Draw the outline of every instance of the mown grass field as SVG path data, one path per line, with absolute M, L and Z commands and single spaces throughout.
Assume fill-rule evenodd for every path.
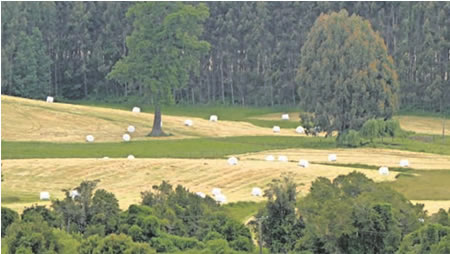
M 210 195 L 213 187 L 221 188 L 227 198 L 228 202 L 245 201 L 263 201 L 264 198 L 251 196 L 251 188 L 256 187 L 265 188 L 268 183 L 286 173 L 292 173 L 295 180 L 299 185 L 298 191 L 303 195 L 308 192 L 311 182 L 320 176 L 332 179 L 341 174 L 347 174 L 353 171 L 361 172 L 376 181 L 393 181 L 398 173 L 393 172 L 388 176 L 382 176 L 375 170 L 313 164 L 306 168 L 299 167 L 296 162 L 268 162 L 264 161 L 240 159 L 238 165 L 232 166 L 228 164 L 226 159 L 176 159 L 163 158 L 159 159 L 138 159 L 132 160 L 118 159 L 35 159 L 7 160 L 3 161 L 4 176 L 6 181 L 2 183 L 2 194 L 6 203 L 30 202 L 29 197 L 33 195 L 38 199 L 40 191 L 49 191 L 53 198 L 63 198 L 62 189 L 70 189 L 76 187 L 82 180 L 101 180 L 98 186 L 114 193 L 117 197 L 122 208 L 127 208 L 131 204 L 139 202 L 141 191 L 150 190 L 152 185 L 160 184 L 164 179 L 174 185 L 180 184 L 195 192 L 200 191 Z M 26 199 L 21 198 L 26 195 Z
M 39 191 L 49 190 L 53 198 L 62 198 L 61 189 L 75 187 L 83 180 L 101 179 L 100 187 L 115 192 L 124 209 L 129 204 L 139 202 L 139 193 L 164 180 L 184 185 L 194 191 L 210 192 L 212 187 L 221 187 L 230 202 L 244 201 L 240 203 L 227 205 L 227 213 L 241 220 L 246 220 L 260 207 L 264 198 L 250 197 L 251 187 L 264 187 L 268 182 L 284 173 L 294 173 L 302 196 L 308 192 L 311 181 L 320 176 L 331 178 L 357 170 L 378 181 L 384 181 L 410 199 L 427 204 L 431 210 L 450 206 L 450 137 L 443 140 L 440 134 L 439 117 L 397 116 L 403 129 L 417 132 L 405 138 L 384 139 L 357 149 L 336 148 L 335 138 L 311 137 L 296 134 L 295 129 L 299 120 L 295 108 L 268 108 L 176 106 L 163 108 L 163 128 L 173 136 L 162 138 L 145 137 L 152 127 L 152 107 L 142 106 L 143 113 L 133 115 L 131 108 L 137 105 L 102 104 L 95 107 L 59 103 L 49 104 L 42 102 L 6 96 L 2 96 L 2 172 L 6 180 L 2 185 L 2 203 L 18 211 L 38 201 Z M 263 161 L 266 154 L 287 155 L 291 161 L 287 163 Z M 129 124 L 135 125 L 137 129 L 129 143 L 122 142 L 121 137 Z M 376 170 L 381 165 L 389 166 L 393 171 L 389 177 L 381 177 Z M 240 159 L 239 165 L 232 167 L 226 164 L 226 156 L 235 155 Z M 298 159 L 308 159 L 312 166 L 306 170 L 297 166 Z M 408 169 L 399 168 L 398 163 L 401 158 L 409 159 L 412 166 Z M 329 163 L 326 156 L 330 153 L 337 153 L 338 163 Z M 96 142 L 87 144 L 84 140 L 89 133 L 96 137 Z M 219 123 L 214 123 L 207 121 L 211 114 L 219 115 Z M 183 121 L 188 118 L 194 121 L 194 127 L 183 127 Z M 282 127 L 281 134 L 273 134 L 271 128 L 274 124 Z M 291 121 L 280 121 L 281 113 L 290 113 Z M 137 159 L 132 161 L 124 159 L 132 153 Z M 112 159 L 102 160 L 104 156 Z
M 93 135 L 97 142 L 120 142 L 129 125 L 134 125 L 137 131 L 131 135 L 133 140 L 154 140 L 146 135 L 151 131 L 153 120 L 153 114 L 145 112 L 139 113 L 131 113 L 131 107 L 128 111 L 98 107 L 92 107 L 58 103 L 49 104 L 45 102 L 8 96 L 2 96 L 2 140 L 13 141 L 73 142 L 84 143 L 86 135 Z M 244 121 L 233 121 L 221 120 L 223 116 L 219 114 L 219 122 L 215 123 L 205 119 L 185 116 L 162 115 L 163 130 L 171 136 L 157 139 L 162 140 L 207 137 L 259 136 L 303 136 L 295 133 L 295 127 L 282 129 L 280 133 L 274 134 L 271 127 L 260 127 Z M 194 125 L 189 127 L 183 125 L 186 119 L 191 119 Z

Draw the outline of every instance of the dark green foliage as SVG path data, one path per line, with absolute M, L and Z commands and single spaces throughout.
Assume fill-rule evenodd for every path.
M 450 226 L 450 218 L 448 214 L 445 210 L 441 208 L 439 211 L 431 216 L 430 221 L 433 223 L 439 224 L 443 226 Z M 449 211 L 450 213 L 450 208 Z
M 249 230 L 244 225 L 231 219 L 223 214 L 222 210 L 213 199 L 208 196 L 204 199 L 190 192 L 181 186 L 177 186 L 174 190 L 170 184 L 166 182 L 162 182 L 159 186 L 153 186 L 153 191 L 142 192 L 142 202 L 144 206 L 131 206 L 121 219 L 129 225 L 128 234 L 138 235 L 140 237 L 144 236 L 144 241 L 151 240 L 153 246 L 159 251 L 169 251 L 199 248 L 200 244 L 196 241 L 206 241 L 216 239 L 225 239 L 230 245 L 232 249 L 240 251 L 250 251 L 254 249 Z M 145 233 L 140 233 L 141 228 L 143 232 L 148 227 L 139 223 L 146 215 L 148 219 L 152 217 L 160 221 L 160 228 L 152 234 L 158 238 L 145 237 Z M 166 233 L 177 236 L 180 238 L 167 235 Z M 133 224 L 139 226 L 139 228 L 132 226 Z
M 305 226 L 295 208 L 297 193 L 296 189 L 297 185 L 293 181 L 289 175 L 285 175 L 281 180 L 273 180 L 264 194 L 268 199 L 266 207 L 261 210 L 256 217 L 255 228 L 259 235 L 258 220 L 262 220 L 262 239 L 265 246 L 275 253 L 286 253 L 293 250 L 296 242 L 303 234 L 303 230 Z
M 1 236 L 2 238 L 5 236 L 7 228 L 15 221 L 19 219 L 17 212 L 5 207 L 1 207 Z
M 2 239 L 2 253 L 61 253 L 68 254 L 75 253 L 80 243 L 72 236 L 60 230 L 49 227 L 39 214 L 36 213 L 32 216 L 27 217 L 27 221 L 19 221 L 12 224 L 7 230 L 5 238 Z M 3 245 L 5 245 L 7 251 L 3 250 Z
M 203 21 L 210 15 L 206 4 L 191 5 L 180 2 L 146 2 L 144 3 L 137 3 L 130 7 L 126 16 L 132 19 L 133 29 L 131 35 L 127 37 L 126 42 L 128 50 L 127 55 L 121 59 L 113 66 L 112 71 L 108 75 L 108 79 L 113 79 L 124 85 L 138 83 L 143 85 L 146 97 L 151 98 L 151 102 L 156 105 L 153 129 L 149 136 L 164 136 L 161 127 L 161 116 L 160 105 L 173 102 L 173 90 L 186 86 L 190 76 L 198 75 L 200 57 L 209 50 L 209 42 L 199 40 L 203 30 Z
M 381 127 L 378 120 L 374 119 L 370 119 L 364 123 L 360 131 L 362 137 L 369 139 L 372 143 L 374 141 L 372 140 L 381 136 L 380 133 L 383 133 L 384 128 L 379 128 Z
M 356 15 L 349 16 L 347 11 L 343 10 L 338 13 L 322 14 L 317 20 L 308 35 L 308 39 L 302 47 L 301 60 L 298 74 L 299 94 L 302 107 L 306 110 L 314 114 L 314 123 L 329 133 L 333 131 L 343 132 L 350 129 L 359 129 L 367 119 L 374 117 L 391 118 L 398 107 L 398 94 L 399 86 L 393 60 L 389 55 L 383 40 L 378 34 L 373 31 L 369 22 Z
M 361 144 L 361 138 L 359 132 L 358 132 L 354 130 L 349 130 L 342 133 L 340 133 L 337 139 L 337 141 L 338 145 L 342 146 L 353 147 L 359 147 Z
M 90 235 L 96 234 L 103 235 L 112 233 L 117 231 L 120 210 L 119 209 L 118 201 L 113 194 L 101 189 L 94 192 L 98 181 L 84 181 L 75 189 L 80 195 L 72 197 L 70 195 L 70 190 L 64 190 L 66 195 L 65 199 L 61 200 L 57 200 L 52 203 L 52 206 L 55 212 L 60 216 L 62 228 L 69 232 L 78 232 Z
M 427 253 L 436 254 L 449 253 L 450 249 L 450 227 L 437 224 L 429 224 L 405 236 L 404 240 L 403 240 L 399 249 L 398 254 L 423 254 Z
M 216 2 L 206 2 L 210 16 L 201 23 L 204 31 L 199 38 L 211 44 L 209 53 L 198 58 L 197 70 L 190 73 L 185 86 L 172 89 L 170 93 L 175 102 L 184 104 L 213 103 L 249 105 L 297 105 L 302 94 L 295 93 L 298 87 L 295 81 L 296 72 L 303 57 L 300 50 L 307 41 L 307 34 L 321 13 L 337 12 L 343 9 L 369 20 L 373 29 L 378 32 L 385 42 L 388 52 L 394 59 L 400 82 L 399 101 L 404 109 L 425 110 L 448 114 L 450 105 L 449 78 L 449 16 L 450 6 L 448 2 L 413 3 L 379 2 L 360 2 L 356 3 L 338 2 L 234 2 L 230 3 Z M 145 84 L 128 80 L 127 76 L 114 80 L 106 80 L 106 76 L 120 59 L 131 53 L 127 47 L 126 38 L 132 31 L 132 20 L 126 18 L 125 14 L 133 2 L 5 2 L 2 7 L 2 93 L 38 98 L 49 93 L 59 98 L 107 100 L 112 98 L 127 101 L 131 96 L 139 97 L 141 102 L 147 102 Z M 122 74 L 128 73 L 128 77 L 133 77 L 138 69 L 125 69 Z M 189 32 L 194 26 L 189 23 L 183 29 Z M 364 55 L 361 51 L 355 50 L 352 55 Z M 41 32 L 40 36 L 32 32 L 36 28 Z M 36 82 L 23 84 L 29 78 Z M 157 38 L 157 34 L 153 33 L 148 37 Z M 355 63 L 344 62 L 343 67 Z M 39 47 L 25 47 L 25 45 L 34 45 Z
M 37 215 L 40 215 L 47 224 L 54 227 L 59 227 L 57 215 L 54 211 L 50 210 L 44 206 L 35 205 L 37 206 L 33 206 L 25 208 L 22 213 L 21 217 L 23 221 L 26 221 L 30 219 L 28 218 L 32 218 Z
M 147 254 L 156 253 L 156 251 L 150 248 L 149 244 L 143 243 L 138 243 L 134 242 L 129 236 L 123 234 L 115 235 L 117 234 L 112 234 L 100 239 L 98 236 L 92 236 L 82 241 L 82 244 L 79 250 L 80 254 Z
M 296 242 L 296 250 L 308 250 L 313 252 L 330 253 L 395 253 L 400 243 L 402 236 L 419 228 L 421 223 L 417 220 L 425 216 L 421 206 L 414 206 L 401 195 L 394 191 L 376 184 L 362 174 L 354 172 L 348 175 L 338 177 L 332 181 L 325 178 L 320 178 L 313 182 L 310 193 L 299 202 L 299 211 L 306 226 L 303 237 Z

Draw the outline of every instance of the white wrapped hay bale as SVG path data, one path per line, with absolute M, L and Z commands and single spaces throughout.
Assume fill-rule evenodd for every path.
M 275 159 L 273 155 L 269 155 L 265 157 L 265 160 L 268 161 L 274 161 Z
M 298 126 L 296 129 L 296 133 L 300 134 L 304 134 L 305 132 L 304 128 L 302 126 Z
M 212 191 L 213 196 L 217 196 L 221 194 L 221 189 L 219 188 L 213 188 Z
M 202 198 L 205 198 L 207 196 L 202 192 L 196 192 L 196 195 Z
M 304 168 L 308 168 L 309 166 L 309 162 L 306 160 L 301 159 L 301 161 L 300 159 L 298 165 Z
M 283 162 L 288 162 L 288 160 L 287 156 L 281 155 L 278 156 L 278 161 Z
M 128 132 L 130 133 L 134 133 L 135 131 L 135 126 L 131 125 L 129 125 L 127 129 Z
M 384 176 L 388 176 L 389 175 L 389 171 L 388 167 L 380 167 L 379 170 L 379 174 Z
M 69 198 L 70 197 L 73 199 L 76 197 L 80 196 L 79 192 L 76 190 L 71 190 L 69 194 Z
M 261 197 L 262 195 L 262 190 L 260 188 L 256 187 L 254 187 L 253 189 L 252 187 L 251 195 L 254 196 Z
M 123 137 L 123 141 L 128 142 L 132 139 L 131 138 L 130 135 L 126 133 L 125 135 L 124 133 L 122 139 Z
M 40 192 L 40 200 L 50 200 L 50 196 L 49 192 Z
M 211 115 L 209 121 L 213 122 L 217 122 L 218 120 L 218 119 L 217 115 Z
M 86 137 L 86 141 L 89 142 L 94 142 L 95 139 L 93 135 L 87 135 Z
M 135 113 L 140 113 L 141 111 L 142 110 L 138 107 L 133 107 L 132 112 Z
M 134 155 L 128 155 L 127 159 L 130 160 L 134 160 L 135 159 Z
M 49 103 L 53 103 L 54 102 L 54 98 L 51 96 L 47 96 L 46 102 Z
M 215 196 L 215 200 L 220 204 L 225 204 L 227 201 L 226 196 L 222 194 L 218 194 L 220 195 Z
M 238 163 L 238 159 L 235 157 L 230 157 L 227 161 L 228 164 L 231 165 L 237 165 Z
M 337 161 L 337 155 L 335 154 L 329 154 L 328 157 L 328 161 L 333 162 Z
M 193 125 L 193 121 L 189 119 L 187 120 L 185 120 L 184 123 L 185 126 L 192 126 Z
M 105 160 L 108 160 L 110 158 L 106 156 L 101 159 Z
M 289 114 L 282 114 L 281 119 L 284 120 L 289 120 L 290 118 L 289 119 Z
M 403 167 L 409 167 L 409 161 L 407 159 L 403 159 L 401 160 L 400 161 L 400 166 Z
M 273 126 L 273 132 L 276 133 L 280 133 L 280 127 L 278 126 Z

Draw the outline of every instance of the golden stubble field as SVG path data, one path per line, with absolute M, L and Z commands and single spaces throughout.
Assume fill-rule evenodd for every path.
M 393 118 L 400 120 L 399 121 L 400 125 L 402 129 L 409 131 L 413 131 L 417 133 L 431 134 L 438 135 L 442 135 L 442 119 L 434 117 L 430 117 L 408 116 L 397 116 Z M 448 118 L 446 121 L 448 127 L 450 124 Z M 446 136 L 449 135 L 447 130 Z
M 336 163 L 341 164 L 360 164 L 376 166 L 400 167 L 399 163 L 401 159 L 408 159 L 410 165 L 409 168 L 420 170 L 439 170 L 446 169 L 450 170 L 450 156 L 416 152 L 386 149 L 364 148 L 360 148 L 356 149 L 332 149 L 328 150 L 308 149 L 293 149 L 266 151 L 255 153 L 251 153 L 240 155 L 241 158 L 255 160 L 264 160 L 267 155 L 273 155 L 276 157 L 279 155 L 283 155 L 287 156 L 289 160 L 294 160 L 298 162 L 301 158 L 316 163 L 330 163 L 328 160 L 328 154 L 337 154 L 337 159 Z
M 96 142 L 120 142 L 129 125 L 134 125 L 137 131 L 131 135 L 133 140 L 145 140 L 150 138 L 145 136 L 151 131 L 153 120 L 153 114 L 144 112 L 134 113 L 130 111 L 57 103 L 50 104 L 43 101 L 32 100 L 1 95 L 2 107 L 2 140 L 15 141 L 75 142 L 85 142 L 86 135 L 93 135 Z M 289 130 L 283 129 L 279 134 L 274 134 L 271 128 L 265 128 L 256 126 L 247 122 L 223 121 L 216 122 L 212 122 L 199 118 L 162 115 L 164 131 L 174 135 L 158 139 L 172 139 L 202 137 L 256 136 L 267 135 L 282 135 L 287 136 L 300 135 L 295 133 L 295 129 Z M 191 119 L 194 125 L 189 127 L 183 125 L 186 119 Z
M 347 174 L 355 170 L 363 173 L 376 181 L 393 181 L 397 173 L 393 172 L 388 176 L 379 176 L 378 171 L 312 164 L 307 168 L 302 168 L 293 162 L 271 162 L 241 159 L 238 164 L 230 167 L 225 159 L 137 159 L 133 160 L 117 159 L 30 159 L 27 160 L 9 160 L 3 161 L 4 177 L 8 180 L 2 183 L 3 196 L 35 195 L 37 199 L 40 191 L 49 191 L 52 198 L 62 198 L 64 194 L 60 190 L 75 187 L 83 180 L 89 180 L 102 179 L 98 186 L 114 193 L 119 200 L 121 208 L 126 209 L 129 205 L 140 201 L 140 192 L 150 190 L 152 185 L 161 183 L 162 180 L 168 180 L 172 185 L 180 184 L 195 192 L 200 191 L 210 195 L 212 188 L 217 187 L 226 195 L 228 202 L 243 201 L 262 201 L 263 198 L 250 196 L 252 187 L 259 187 L 263 189 L 272 179 L 277 178 L 284 173 L 293 173 L 296 182 L 300 184 L 299 191 L 303 196 L 308 192 L 311 182 L 320 176 L 332 179 L 341 174 Z M 5 205 L 18 210 L 29 204 L 11 203 Z

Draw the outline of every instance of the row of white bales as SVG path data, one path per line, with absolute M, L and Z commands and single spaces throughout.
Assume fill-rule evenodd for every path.
M 220 188 L 213 188 L 211 193 L 216 201 L 222 204 L 227 202 L 226 196 L 222 193 Z M 123 134 L 122 138 L 125 142 L 129 142 L 131 138 L 130 134 L 135 132 L 136 128 L 132 125 L 129 125 L 127 129 L 127 133 Z M 251 195 L 257 197 L 262 197 L 263 195 L 261 188 L 257 187 L 252 188 Z M 386 176 L 389 175 L 389 168 L 384 166 L 379 168 L 379 174 Z M 308 168 L 309 166 L 309 162 L 301 158 L 298 163 L 299 167 Z M 40 200 L 49 200 L 50 196 L 49 192 L 40 192 Z M 236 157 L 232 157 L 227 160 L 228 164 L 232 166 L 238 164 L 238 160 Z M 333 162 L 337 161 L 337 154 L 328 154 L 328 161 Z M 400 162 L 400 167 L 409 167 L 409 161 L 403 158 Z M 288 156 L 280 155 L 278 157 L 278 161 L 283 162 L 288 162 Z M 86 135 L 86 142 L 94 142 L 95 139 L 93 135 Z M 302 126 L 298 126 L 295 131 L 299 134 L 304 134 L 304 129 Z M 218 115 L 211 115 L 209 120 L 212 122 L 218 122 Z M 193 121 L 189 119 L 184 121 L 184 126 L 193 126 Z M 72 190 L 69 195 L 74 198 L 80 195 L 76 190 Z M 272 155 L 267 155 L 265 158 L 266 161 L 275 161 L 275 157 Z M 273 133 L 280 133 L 280 127 L 278 126 L 273 126 Z M 138 107 L 133 107 L 132 112 L 135 113 L 140 113 L 141 109 Z M 289 120 L 289 114 L 282 114 L 281 119 L 284 120 Z M 205 199 L 206 195 L 202 192 L 196 192 L 197 195 Z M 47 97 L 47 103 L 53 103 L 53 97 Z M 130 160 L 135 159 L 134 155 L 129 155 L 127 158 Z M 107 156 L 102 159 L 109 159 Z M 161 124 L 162 127 L 162 121 Z

